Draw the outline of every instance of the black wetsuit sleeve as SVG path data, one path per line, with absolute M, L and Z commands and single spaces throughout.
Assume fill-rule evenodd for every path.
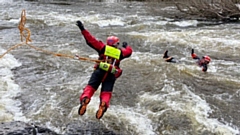
M 173 58 L 174 57 L 169 57 L 164 61 L 171 62 L 172 62 Z
M 203 64 L 202 67 L 202 71 L 206 72 L 208 68 L 207 65 L 208 64 Z

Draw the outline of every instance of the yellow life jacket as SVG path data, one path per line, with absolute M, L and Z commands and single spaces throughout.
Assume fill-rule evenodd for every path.
M 118 61 L 120 59 L 121 51 L 117 48 L 107 45 L 106 44 L 104 55 L 107 56 L 107 57 L 104 62 L 100 62 L 99 67 L 101 69 L 105 71 L 107 71 L 112 70 L 109 72 L 113 73 L 116 73 L 117 70 L 116 69 L 114 66 L 117 58 Z M 114 58 L 114 60 L 112 64 L 110 63 L 108 63 L 108 57 L 113 58 Z

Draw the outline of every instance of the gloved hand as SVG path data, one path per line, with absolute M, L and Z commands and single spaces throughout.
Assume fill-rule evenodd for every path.
M 127 42 L 123 42 L 122 45 L 122 47 L 126 48 L 128 45 L 128 43 Z
M 191 54 L 194 54 L 194 50 L 193 48 Z
M 169 56 L 168 55 L 168 51 L 167 49 L 164 53 L 163 58 L 168 58 Z
M 194 53 L 194 49 L 192 49 L 191 56 L 193 59 L 199 59 L 199 57 Z
M 85 30 L 84 26 L 81 21 L 78 20 L 76 23 L 76 24 L 79 28 L 81 31 Z

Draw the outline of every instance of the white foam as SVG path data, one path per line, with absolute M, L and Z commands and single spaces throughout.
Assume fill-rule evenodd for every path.
M 162 102 L 167 104 L 172 110 L 183 112 L 183 114 L 186 114 L 193 120 L 191 121 L 195 121 L 200 124 L 197 124 L 194 122 L 196 127 L 197 125 L 197 130 L 206 129 L 214 133 L 218 133 L 226 135 L 232 135 L 239 134 L 239 130 L 235 129 L 232 127 L 228 125 L 226 125 L 220 122 L 216 119 L 211 118 L 210 119 L 208 114 L 212 112 L 211 108 L 210 107 L 207 102 L 197 95 L 193 94 L 184 84 L 181 91 L 184 91 L 184 94 L 174 90 L 175 89 L 167 84 L 165 84 L 164 88 L 161 90 L 169 93 L 168 94 L 164 94 L 160 95 L 161 94 L 155 95 L 150 95 L 149 93 L 145 93 L 139 97 L 143 100 L 141 101 L 152 100 L 158 100 Z M 184 99 L 184 102 L 181 101 L 181 99 Z
M 91 23 L 96 24 L 101 27 L 112 26 L 124 26 L 124 22 L 120 21 L 122 20 L 115 18 L 117 19 L 105 20 L 99 20 Z
M 138 134 L 147 135 L 155 135 L 154 130 L 153 128 L 151 119 L 150 119 L 147 117 L 148 116 L 138 112 L 142 112 L 142 110 L 140 107 L 134 108 L 125 108 L 122 106 L 111 106 L 111 107 L 106 114 L 106 116 L 109 115 L 116 117 L 118 120 L 119 121 L 124 121 L 126 128 L 130 131 L 134 131 Z
M 0 0 L 0 3 L 3 4 L 9 4 L 13 2 L 13 0 Z
M 104 115 L 105 116 L 101 119 L 104 124 L 108 127 L 107 117 L 114 117 L 118 119 L 118 121 L 124 121 L 125 125 L 126 128 L 130 130 L 128 131 L 134 131 L 138 134 L 147 135 L 155 135 L 154 130 L 152 126 L 152 122 L 151 119 L 148 118 L 147 115 L 140 113 L 142 112 L 142 108 L 139 106 L 138 106 L 134 108 L 125 108 L 122 106 L 120 106 L 110 105 L 110 107 Z M 85 114 L 85 117 L 90 118 L 93 116 L 95 116 L 95 114 L 98 109 L 100 101 L 99 97 L 101 86 L 100 86 L 91 99 L 91 101 L 88 106 L 88 108 Z M 77 107 L 73 110 L 75 110 L 75 114 L 77 113 L 76 110 L 77 112 Z M 73 113 L 72 111 L 71 114 Z
M 11 71 L 11 69 L 22 65 L 11 55 L 7 53 L 4 57 L 0 58 L 0 86 L 1 84 L 0 91 L 0 114 L 1 118 L 0 121 L 3 122 L 7 121 L 18 120 L 27 121 L 25 117 L 23 115 L 20 108 L 17 106 L 21 105 L 21 102 L 14 98 L 17 96 L 17 95 L 21 90 L 19 86 L 14 82 L 14 77 Z M 0 54 L 2 54 L 7 51 L 0 48 Z
M 125 21 L 124 23 L 121 18 L 117 16 L 114 17 L 109 19 L 105 19 L 105 17 L 98 14 L 96 15 L 89 15 L 86 17 L 81 18 L 84 19 L 82 20 L 89 23 L 98 25 L 99 27 L 114 26 L 123 26 L 125 25 Z
M 181 27 L 186 27 L 193 26 L 197 26 L 198 22 L 197 20 L 184 20 L 186 21 L 173 22 L 169 22 L 169 24 L 173 24 L 178 26 Z
M 77 20 L 81 20 L 86 26 L 86 23 L 95 24 L 101 27 L 112 26 L 124 26 L 125 24 L 126 23 L 122 21 L 120 17 L 116 16 L 110 19 L 105 19 L 105 17 L 98 14 L 90 15 L 84 15 L 84 13 L 80 14 L 82 16 L 80 17 L 77 15 L 65 14 L 61 14 L 57 12 L 51 12 L 49 13 L 42 13 L 37 16 L 29 14 L 28 15 L 28 19 L 41 20 L 43 20 L 46 25 L 51 26 L 67 24 L 74 22 Z M 89 11 L 90 14 L 95 11 Z M 17 20 L 12 20 L 15 21 Z

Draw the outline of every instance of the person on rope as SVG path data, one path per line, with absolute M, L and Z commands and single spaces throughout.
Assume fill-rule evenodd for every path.
M 170 56 L 168 56 L 168 50 L 166 50 L 163 55 L 163 60 L 164 58 L 166 62 L 170 62 L 175 63 L 177 62 L 175 58 Z
M 109 107 L 114 85 L 117 78 L 121 76 L 122 72 L 122 69 L 120 69 L 120 61 L 131 56 L 132 52 L 133 51 L 131 46 L 129 46 L 127 42 L 123 42 L 121 47 L 119 47 L 119 42 L 120 44 L 119 38 L 115 36 L 111 36 L 107 37 L 107 39 L 106 44 L 92 36 L 89 31 L 85 29 L 83 24 L 81 21 L 77 21 L 76 24 L 79 28 L 86 41 L 87 45 L 89 46 L 98 52 L 99 58 L 97 59 L 102 60 L 102 62 L 95 64 L 94 69 L 95 69 L 91 75 L 90 79 L 87 84 L 82 93 L 80 96 L 80 106 L 78 112 L 79 115 L 84 115 L 84 114 L 91 99 L 91 98 L 100 85 L 101 84 L 100 101 L 99 108 L 97 112 L 96 113 L 96 118 L 100 120 Z
M 198 57 L 194 52 L 194 50 L 193 48 L 191 52 L 191 56 L 193 59 L 197 59 L 197 62 L 198 66 L 202 67 L 202 71 L 205 72 L 207 72 L 208 66 L 209 62 L 210 64 L 211 58 L 210 57 L 206 55 L 204 56 L 201 57 L 203 58 Z

